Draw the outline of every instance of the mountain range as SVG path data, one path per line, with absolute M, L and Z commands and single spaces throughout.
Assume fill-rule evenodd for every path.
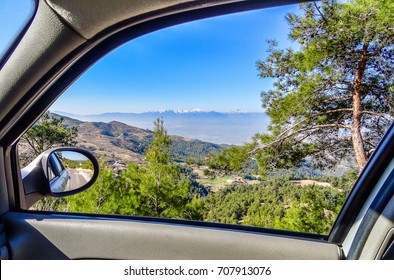
M 107 162 L 118 162 L 122 164 L 129 162 L 144 163 L 145 153 L 147 149 L 152 142 L 154 137 L 154 132 L 150 130 L 134 127 L 118 121 L 104 122 L 87 122 L 56 114 L 51 112 L 52 117 L 63 117 L 63 123 L 68 127 L 73 127 L 77 128 L 78 134 L 76 141 L 78 146 L 92 151 L 98 158 L 104 156 Z M 197 160 L 201 160 L 207 156 L 210 152 L 218 152 L 228 145 L 220 145 L 202 141 L 179 136 L 170 135 L 172 142 L 170 149 L 170 153 L 174 161 L 183 162 L 192 157 Z
M 205 111 L 196 109 L 190 110 L 169 110 L 152 112 L 134 113 L 106 113 L 94 115 L 79 115 L 56 111 L 54 113 L 74 119 L 86 122 L 102 122 L 109 123 L 114 121 L 122 123 L 147 130 L 153 130 L 153 123 L 156 118 L 163 118 L 165 127 L 170 134 L 217 144 L 240 145 L 246 142 L 250 142 L 253 135 L 266 131 L 269 121 L 269 117 L 265 114 L 261 112 L 227 112 Z

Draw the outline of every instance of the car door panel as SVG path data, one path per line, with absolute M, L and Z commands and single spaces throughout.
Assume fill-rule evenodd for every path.
M 322 241 L 294 237 L 278 236 L 270 234 L 249 232 L 200 226 L 160 222 L 150 222 L 127 219 L 107 218 L 53 214 L 8 213 L 4 218 L 10 250 L 13 259 L 323 259 L 336 260 L 341 258 L 341 252 L 338 246 Z

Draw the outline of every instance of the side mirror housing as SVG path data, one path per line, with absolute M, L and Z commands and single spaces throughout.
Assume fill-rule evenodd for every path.
M 83 191 L 90 187 L 97 179 L 99 170 L 99 165 L 97 160 L 92 153 L 79 148 L 69 147 L 63 147 L 59 148 L 54 148 L 46 151 L 40 155 L 30 164 L 21 170 L 25 194 L 28 195 L 32 193 L 40 193 L 44 196 L 61 197 L 72 195 Z

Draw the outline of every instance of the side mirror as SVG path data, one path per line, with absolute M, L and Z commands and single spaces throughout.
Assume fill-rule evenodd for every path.
M 50 149 L 39 156 L 31 163 L 26 167 L 22 169 L 22 179 L 25 191 L 25 194 L 36 193 L 38 192 L 46 196 L 60 197 L 72 195 L 83 191 L 90 187 L 96 181 L 99 170 L 99 166 L 96 158 L 88 151 L 78 148 L 66 147 Z
M 88 159 L 85 155 L 80 152 L 72 151 L 60 151 L 51 152 L 47 160 L 47 171 L 51 193 L 56 195 L 80 189 L 90 182 L 94 174 L 94 169 L 92 161 Z

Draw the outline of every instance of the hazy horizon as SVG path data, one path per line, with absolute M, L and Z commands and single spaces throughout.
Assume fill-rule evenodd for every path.
M 250 141 L 255 134 L 266 131 L 269 121 L 269 117 L 264 113 L 230 113 L 208 112 L 190 113 L 149 112 L 141 113 L 109 113 L 93 115 L 81 115 L 69 114 L 64 112 L 52 111 L 53 113 L 87 122 L 103 122 L 108 123 L 112 121 L 118 121 L 135 127 L 152 130 L 154 129 L 154 121 L 159 117 L 163 117 L 165 127 L 170 135 L 175 135 L 217 144 L 240 145 Z
M 266 114 L 264 110 L 258 111 L 244 111 L 236 109 L 229 111 L 210 110 L 206 110 L 198 108 L 194 108 L 190 109 L 161 109 L 146 111 L 105 111 L 92 114 L 83 114 L 68 112 L 67 111 L 55 110 L 50 109 L 49 111 L 53 113 L 57 113 L 61 114 L 62 113 L 71 115 L 82 116 L 91 116 L 107 114 L 134 114 L 155 113 L 163 113 L 167 112 L 182 113 L 208 113 L 212 112 L 226 114 L 238 113 L 243 114 L 241 113 L 260 114 Z

